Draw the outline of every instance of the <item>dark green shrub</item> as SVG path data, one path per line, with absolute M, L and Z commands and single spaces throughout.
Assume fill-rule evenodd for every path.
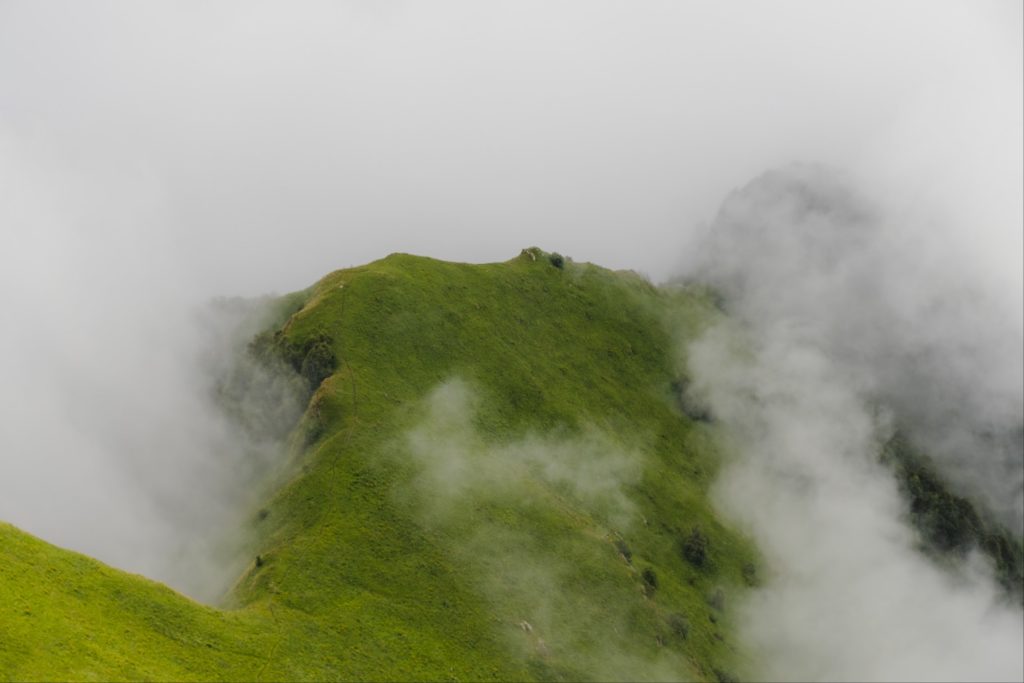
M 748 586 L 753 587 L 759 584 L 756 565 L 750 562 L 748 562 L 743 565 L 741 570 L 744 581 Z
M 318 341 L 310 347 L 302 361 L 300 373 L 307 381 L 311 389 L 315 389 L 328 377 L 332 374 L 336 365 L 336 359 L 330 345 L 325 341 Z
M 643 581 L 645 594 L 649 596 L 654 594 L 658 587 L 658 576 L 652 568 L 649 567 L 642 570 L 641 577 Z
M 559 269 L 564 269 L 564 257 L 556 252 L 554 252 L 549 255 L 549 260 L 551 264 L 555 267 Z
M 667 620 L 668 625 L 673 634 L 683 640 L 687 639 L 690 628 L 689 622 L 683 614 L 679 613 L 671 613 Z
M 274 341 L 274 332 L 270 330 L 266 330 L 254 336 L 247 346 L 247 352 L 257 359 L 266 362 L 270 357 L 273 349 Z
M 696 527 L 682 544 L 682 552 L 683 556 L 689 563 L 698 568 L 702 568 L 707 564 L 708 541 L 707 537 Z

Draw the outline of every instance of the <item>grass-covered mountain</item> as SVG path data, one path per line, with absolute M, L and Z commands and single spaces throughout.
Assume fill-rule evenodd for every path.
M 736 592 L 757 579 L 754 547 L 715 518 L 707 494 L 718 460 L 707 418 L 682 399 L 678 350 L 714 311 L 708 297 L 698 291 L 658 289 L 631 273 L 617 273 L 530 249 L 505 264 L 467 265 L 397 254 L 365 266 L 333 272 L 308 290 L 280 300 L 280 321 L 251 342 L 248 352 L 262 365 L 293 370 L 309 386 L 309 403 L 282 452 L 276 492 L 250 516 L 250 565 L 218 607 L 200 605 L 152 581 L 117 571 L 3 525 L 0 529 L 0 677 L 12 679 L 361 679 L 527 680 L 534 679 L 727 679 L 744 668 L 730 631 L 729 607 Z
M 217 606 L 202 605 L 144 577 L 129 575 L 0 524 L 0 679 L 21 680 L 646 680 L 728 680 L 757 671 L 738 648 L 732 605 L 746 588 L 758 583 L 759 561 L 754 546 L 715 517 L 708 493 L 721 457 L 713 415 L 689 390 L 681 350 L 722 313 L 712 293 L 695 287 L 656 288 L 633 273 L 614 272 L 530 248 L 504 264 L 468 265 L 397 254 L 362 267 L 333 272 L 309 289 L 274 301 L 270 325 L 250 340 L 243 358 L 219 383 L 224 409 L 256 436 L 285 434 L 275 472 L 265 475 L 267 495 L 229 545 L 245 544 L 247 567 Z M 1019 601 L 1024 553 L 1019 541 L 948 489 L 922 456 L 898 435 L 879 455 L 895 473 L 925 552 L 953 564 L 976 548 L 990 558 L 1005 589 Z M 305 412 L 275 408 L 298 395 Z

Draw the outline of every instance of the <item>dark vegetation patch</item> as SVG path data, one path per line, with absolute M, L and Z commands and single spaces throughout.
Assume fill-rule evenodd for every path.
M 266 331 L 257 335 L 249 345 L 249 352 L 268 367 L 273 367 L 281 362 L 286 363 L 293 371 L 306 380 L 309 394 L 315 391 L 324 380 L 333 374 L 338 365 L 338 361 L 333 350 L 333 341 L 330 335 L 325 332 L 311 335 L 298 342 L 291 340 L 282 329 Z
M 632 551 L 623 539 L 615 539 L 614 544 L 616 549 L 619 553 L 626 561 L 627 563 L 631 563 L 632 559 Z
M 716 587 L 707 598 L 708 605 L 715 610 L 720 612 L 724 610 L 725 606 L 725 591 L 720 587 Z
M 648 597 L 652 596 L 657 591 L 659 584 L 658 576 L 652 568 L 648 567 L 642 571 L 641 576 L 643 583 L 645 593 Z
M 306 379 L 311 389 L 318 387 L 324 379 L 333 374 L 337 361 L 328 338 L 324 338 L 313 343 L 303 355 L 299 370 L 300 375 Z
M 1003 589 L 1017 600 L 1024 603 L 1024 545 L 1007 530 L 978 509 L 969 500 L 954 493 L 938 474 L 925 455 L 915 450 L 906 437 L 898 432 L 883 448 L 882 460 L 892 468 L 902 492 L 908 501 L 910 520 L 921 536 L 922 549 L 930 555 L 963 559 L 972 550 L 977 549 L 991 560 L 996 572 L 996 577 Z
M 759 585 L 760 581 L 756 565 L 751 562 L 743 563 L 741 570 L 741 574 L 746 585 L 752 587 Z
M 237 343 L 237 350 L 225 358 L 218 354 L 218 361 L 210 363 L 208 370 L 213 379 L 213 393 L 218 406 L 251 442 L 265 445 L 283 441 L 295 426 L 305 408 L 308 396 L 305 384 L 296 370 L 291 367 L 283 353 L 275 345 L 276 331 L 301 303 L 298 296 L 289 295 L 263 316 L 253 313 L 253 318 L 274 314 L 276 318 L 264 332 L 256 334 L 245 344 L 242 340 L 250 334 L 252 325 L 244 320 L 235 333 L 243 337 Z
M 738 678 L 732 673 L 726 670 L 715 668 L 714 667 L 713 672 L 718 683 L 738 683 Z
M 681 551 L 683 558 L 693 566 L 699 569 L 702 569 L 708 566 L 708 538 L 701 531 L 698 527 L 694 527 L 691 532 L 683 541 L 681 545 Z
M 671 386 L 673 395 L 681 412 L 692 420 L 705 423 L 714 423 L 714 417 L 708 404 L 694 393 L 691 383 L 688 378 L 683 377 L 672 381 Z
M 677 637 L 681 640 L 685 640 L 689 637 L 690 627 L 689 622 L 683 614 L 676 612 L 669 615 L 667 619 L 669 630 Z

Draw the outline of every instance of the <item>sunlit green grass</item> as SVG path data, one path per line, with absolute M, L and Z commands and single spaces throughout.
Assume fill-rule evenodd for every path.
M 146 579 L 127 575 L 31 538 L 9 527 L 0 527 L 0 677 L 15 679 L 439 679 L 450 680 L 687 677 L 710 679 L 738 665 L 726 612 L 755 562 L 752 547 L 716 520 L 706 493 L 718 462 L 711 428 L 682 416 L 672 391 L 680 342 L 707 316 L 710 306 L 701 295 L 657 290 L 637 275 L 568 262 L 558 269 L 538 249 L 501 264 L 467 265 L 397 254 L 375 263 L 330 274 L 309 290 L 307 302 L 285 325 L 277 342 L 301 349 L 318 339 L 329 339 L 339 365 L 315 393 L 279 469 L 290 474 L 278 493 L 251 517 L 253 563 L 219 610 L 196 604 Z M 403 436 L 423 422 L 426 396 L 453 377 L 466 382 L 477 396 L 471 426 L 483 457 L 529 439 L 564 443 L 595 429 L 637 459 L 639 475 L 622 487 L 634 507 L 633 521 L 620 525 L 565 490 L 528 474 L 503 496 L 475 490 L 441 523 L 424 514 L 424 491 Z M 697 527 L 709 540 L 708 563 L 697 568 L 682 558 L 681 543 Z M 522 565 L 558 579 L 531 589 Z M 724 612 L 708 604 L 718 588 L 727 596 Z M 658 589 L 644 588 L 643 569 L 656 573 Z M 671 628 L 681 617 L 689 627 L 685 638 Z M 630 563 L 619 553 L 623 543 L 632 554 Z

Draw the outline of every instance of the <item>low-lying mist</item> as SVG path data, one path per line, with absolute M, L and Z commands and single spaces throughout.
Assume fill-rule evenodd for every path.
M 145 182 L 120 181 L 127 191 L 116 210 L 102 194 L 104 181 L 86 181 L 77 173 L 63 174 L 9 157 L 0 166 L 4 184 L 19 188 L 3 206 L 3 221 L 26 228 L 0 231 L 0 305 L 5 317 L 0 368 L 4 388 L 0 392 L 0 518 L 54 543 L 89 554 L 118 567 L 157 579 L 201 600 L 215 600 L 232 581 L 242 562 L 237 555 L 245 541 L 239 530 L 255 499 L 265 494 L 265 478 L 279 458 L 282 426 L 297 418 L 300 402 L 292 381 L 247 358 L 245 344 L 260 326 L 270 323 L 265 301 L 207 300 L 174 255 L 174 246 L 163 230 L 158 201 Z
M 401 496 L 415 501 L 419 522 L 448 538 L 461 567 L 473 569 L 475 586 L 490 603 L 510 647 L 521 654 L 540 678 L 582 678 L 596 680 L 681 680 L 692 675 L 691 666 L 671 648 L 654 648 L 654 637 L 639 630 L 633 612 L 639 596 L 624 587 L 625 564 L 612 561 L 611 542 L 602 537 L 626 533 L 641 520 L 627 490 L 641 479 L 644 455 L 623 445 L 622 439 L 592 427 L 575 434 L 530 434 L 509 443 L 489 444 L 473 424 L 481 399 L 468 382 L 455 377 L 434 388 L 425 398 L 421 420 L 406 433 L 400 451 L 415 462 L 416 474 L 401 490 Z M 603 574 L 598 577 L 585 574 L 595 552 Z M 623 595 L 610 592 L 612 587 L 626 591 Z
M 756 650 L 764 677 L 783 680 L 1018 680 L 1024 675 L 1022 606 L 1006 602 L 993 583 L 992 568 L 978 555 L 944 568 L 922 554 L 891 471 L 880 463 L 880 448 L 898 426 L 926 451 L 947 481 L 1020 536 L 1024 522 L 1024 459 L 1018 437 L 1024 417 L 1020 325 L 1007 306 L 1017 295 L 981 285 L 948 226 L 914 223 L 914 214 L 866 198 L 851 178 L 821 166 L 800 165 L 768 172 L 728 197 L 710 228 L 704 259 L 694 272 L 721 291 L 729 317 L 688 348 L 689 373 L 728 433 L 734 454 L 715 486 L 721 510 L 751 533 L 768 560 L 768 580 L 742 607 L 741 632 Z
M 84 365 L 70 360 L 57 366 L 34 346 L 47 344 L 46 334 L 88 335 L 91 324 L 118 324 L 101 316 L 89 324 L 69 330 L 61 320 L 52 329 L 14 332 L 20 364 L 5 367 L 8 389 L 18 387 L 19 403 L 5 406 L 6 421 L 0 435 L 8 459 L 0 486 L 0 517 L 52 542 L 93 556 L 120 568 L 159 580 L 197 599 L 216 603 L 246 563 L 245 520 L 272 489 L 274 474 L 285 468 L 285 436 L 304 408 L 305 384 L 297 375 L 261 363 L 244 352 L 252 327 L 269 322 L 262 310 L 266 301 L 213 301 L 191 313 L 165 310 L 160 324 L 171 327 L 143 340 L 128 335 L 120 341 L 131 347 L 99 348 Z M 97 331 L 94 338 L 109 343 L 110 336 Z

